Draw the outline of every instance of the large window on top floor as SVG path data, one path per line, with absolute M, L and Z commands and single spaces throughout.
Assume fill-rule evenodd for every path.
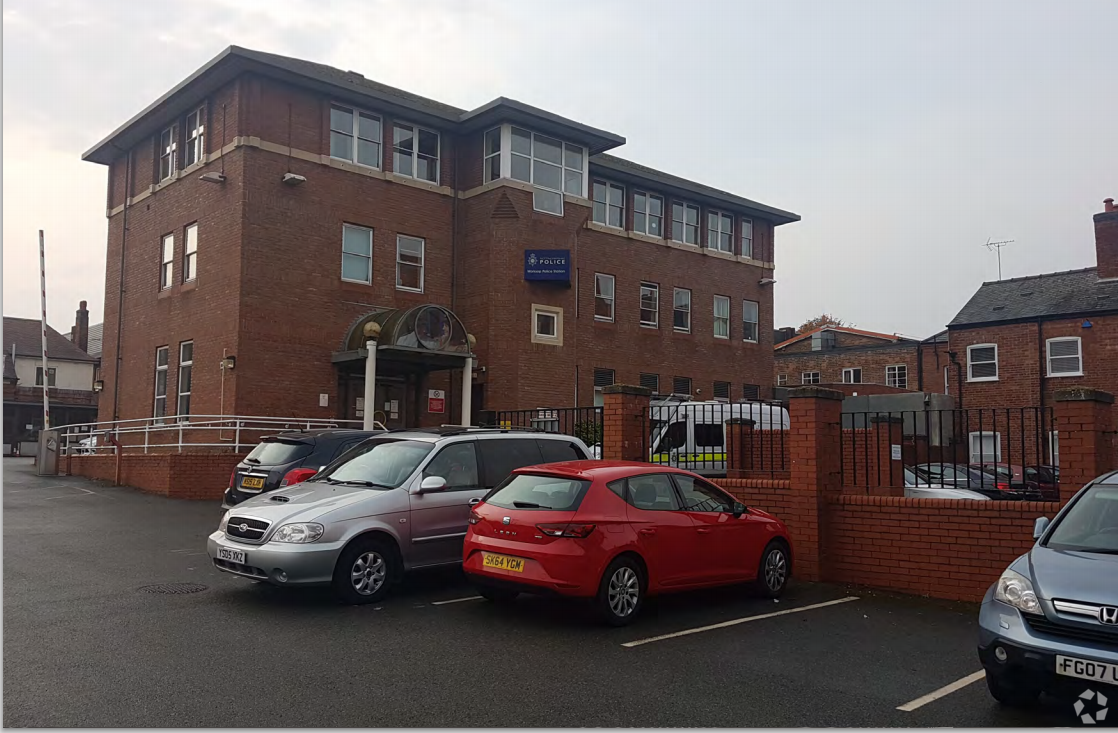
M 716 211 L 710 211 L 708 215 L 708 248 L 722 252 L 732 254 L 734 250 L 733 243 L 733 217 Z
M 439 183 L 440 147 L 439 133 L 409 124 L 397 123 L 393 127 L 393 169 L 396 174 L 434 183 Z
M 563 193 L 582 197 L 586 196 L 586 153 L 583 147 L 564 142 L 559 139 L 511 126 L 510 145 L 510 178 L 531 183 L 535 187 L 534 198 L 534 208 L 539 211 L 559 215 L 563 214 Z
M 592 187 L 593 203 L 592 220 L 597 223 L 621 229 L 625 229 L 625 189 L 620 185 L 599 180 L 595 180 Z
M 205 107 L 200 107 L 186 117 L 186 131 L 185 166 L 188 167 L 201 161 L 205 155 L 205 143 L 204 139 L 205 127 Z
M 160 136 L 159 149 L 159 181 L 169 179 L 175 172 L 177 167 L 178 143 L 178 125 L 174 124 L 163 130 Z
M 379 116 L 349 107 L 333 104 L 330 111 L 330 156 L 336 158 L 379 169 L 381 165 L 382 122 Z
M 672 208 L 672 232 L 671 237 L 673 241 L 697 246 L 699 242 L 699 221 L 700 211 L 698 206 L 673 201 Z

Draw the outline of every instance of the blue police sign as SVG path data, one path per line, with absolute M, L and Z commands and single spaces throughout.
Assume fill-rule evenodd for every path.
M 524 264 L 524 279 L 531 281 L 553 281 L 570 282 L 570 250 L 526 250 Z

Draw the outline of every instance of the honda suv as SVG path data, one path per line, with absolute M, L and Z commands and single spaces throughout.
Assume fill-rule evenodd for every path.
M 245 500 L 227 512 L 207 542 L 207 552 L 218 570 L 280 586 L 331 585 L 341 601 L 357 604 L 375 602 L 383 598 L 408 570 L 461 563 L 470 509 L 518 467 L 588 458 L 588 448 L 579 438 L 529 430 L 447 427 L 385 432 L 364 441 L 306 481 Z

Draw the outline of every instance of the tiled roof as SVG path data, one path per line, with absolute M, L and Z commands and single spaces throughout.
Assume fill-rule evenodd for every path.
M 1096 267 L 1023 277 L 984 283 L 948 325 L 953 327 L 1063 316 L 1084 315 L 1097 312 L 1118 311 L 1118 281 L 1099 281 Z
M 824 331 L 834 331 L 882 339 L 891 342 L 911 342 L 915 340 L 895 334 L 888 334 L 857 329 L 848 327 L 830 326 L 822 326 L 796 336 L 778 344 L 773 348 L 779 350 L 786 346 L 796 343 L 810 337 L 815 334 Z
M 40 357 L 42 352 L 42 334 L 39 320 L 10 317 L 3 317 L 3 349 L 6 354 L 11 354 L 14 344 L 16 356 Z M 47 334 L 48 359 L 91 362 L 96 359 L 83 351 L 48 325 Z

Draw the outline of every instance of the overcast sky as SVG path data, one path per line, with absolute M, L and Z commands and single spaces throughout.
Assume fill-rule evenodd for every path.
M 1016 240 L 1002 251 L 1005 278 L 1094 265 L 1092 214 L 1118 192 L 1118 2 L 811 2 L 615 1 L 520 2 L 491 0 L 149 0 L 5 0 L 3 14 L 3 314 L 38 318 L 37 230 L 46 230 L 49 321 L 67 332 L 79 300 L 89 300 L 92 323 L 100 322 L 104 298 L 106 167 L 79 160 L 84 151 L 230 44 L 326 63 L 467 109 L 499 96 L 511 97 L 625 136 L 630 141 L 614 154 L 802 215 L 803 221 L 776 230 L 776 325 L 796 325 L 824 310 L 870 329 L 923 337 L 943 328 L 982 281 L 997 278 L 997 258 L 981 245 L 990 238 Z

